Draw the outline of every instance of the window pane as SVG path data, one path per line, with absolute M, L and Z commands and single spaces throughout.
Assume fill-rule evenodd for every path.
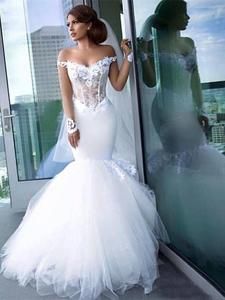
M 143 129 L 145 170 L 148 184 L 154 189 L 157 199 L 158 209 L 170 235 L 172 248 L 193 263 L 216 283 L 225 289 L 224 279 L 225 239 L 224 231 L 225 191 L 225 158 L 223 154 L 225 149 L 225 116 L 224 112 L 225 102 L 225 69 L 223 65 L 225 49 L 224 29 L 225 6 L 222 0 L 212 1 L 192 0 L 188 1 L 187 9 L 184 1 L 163 1 L 158 7 L 159 1 L 134 1 L 135 22 L 137 37 L 137 48 L 139 75 L 139 83 L 141 94 L 141 109 Z
M 28 0 L 26 1 L 8 1 L 0 0 L 0 6 L 4 49 L 11 109 L 11 113 L 16 115 L 13 119 L 13 129 L 17 163 L 18 175 L 19 180 L 30 180 L 40 178 L 48 178 L 54 175 L 66 165 L 57 163 L 48 166 L 44 164 L 51 153 L 52 148 L 56 142 L 62 117 L 62 109 L 56 62 L 59 50 L 68 45 L 68 38 L 65 23 L 65 15 L 72 6 L 72 1 L 54 1 L 50 0 L 42 2 Z

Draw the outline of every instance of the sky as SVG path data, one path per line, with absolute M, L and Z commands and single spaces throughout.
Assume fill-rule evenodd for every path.
M 190 17 L 189 24 L 186 30 L 182 32 L 182 36 L 186 36 L 191 37 L 194 41 L 197 51 L 198 64 L 201 80 L 202 82 L 225 81 L 225 53 L 225 0 L 187 0 L 187 9 Z M 136 27 L 137 36 L 138 36 L 144 21 L 149 15 L 153 14 L 156 7 L 159 2 L 158 0 L 133 0 L 134 4 Z
M 32 94 L 31 70 L 28 50 L 26 33 L 35 31 L 43 26 L 52 25 L 63 25 L 63 17 L 62 0 L 0 0 L 0 11 L 3 33 L 4 47 L 6 59 L 7 75 L 9 83 L 9 91 L 11 104 L 15 102 L 15 98 L 17 95 Z M 21 77 L 21 69 L 22 70 L 22 76 Z
M 0 12 L 2 17 L 5 52 L 7 60 L 7 67 L 11 100 L 17 95 L 26 94 L 32 94 L 31 72 L 28 51 L 26 43 L 26 31 L 31 32 L 47 25 L 63 25 L 63 13 L 61 0 L 0 0 Z M 194 40 L 197 50 L 198 62 L 201 80 L 203 82 L 218 81 L 225 80 L 224 56 L 225 50 L 225 0 L 187 0 L 188 6 L 188 12 L 190 16 L 190 21 L 187 29 L 181 34 L 190 37 Z M 135 23 L 137 35 L 139 34 L 142 25 L 145 19 L 154 12 L 155 7 L 160 2 L 157 0 L 133 0 L 134 4 L 135 17 L 136 23 Z M 25 23 L 24 11 L 27 17 Z M 23 70 L 23 77 L 20 70 Z
M 197 55 L 201 78 L 203 82 L 220 81 L 225 81 L 225 34 L 225 0 L 192 0 L 188 2 L 188 10 L 190 17 L 190 24 L 184 34 L 191 37 L 194 41 L 197 48 Z
M 31 32 L 36 30 L 40 28 L 41 26 L 46 25 L 44 26 L 51 25 L 63 25 L 63 14 L 62 1 L 60 0 L 27 0 L 26 3 L 27 3 L 27 7 L 29 20 L 30 30 Z

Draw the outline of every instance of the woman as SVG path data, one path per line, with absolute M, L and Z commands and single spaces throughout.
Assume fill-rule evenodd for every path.
M 128 78 L 131 61 L 131 51 L 127 44 L 127 40 L 123 40 L 121 44 L 125 58 L 119 70 L 114 50 L 110 45 L 100 45 L 106 38 L 107 32 L 104 24 L 97 17 L 96 12 L 87 6 L 78 5 L 68 13 L 67 24 L 71 38 L 78 43 L 77 48 L 65 49 L 59 52 L 58 63 L 59 77 L 64 111 L 67 118 L 68 137 L 75 160 L 68 165 L 34 196 L 30 202 L 24 218 L 18 229 L 5 244 L 2 252 L 3 260 L 1 270 L 4 276 L 17 279 L 21 285 L 32 284 L 40 295 L 45 295 L 55 293 L 59 296 L 83 300 L 96 299 L 102 294 L 110 298 L 117 298 L 117 293 L 122 293 L 136 284 L 142 285 L 145 293 L 150 293 L 154 281 L 158 275 L 157 263 L 158 239 L 168 240 L 167 234 L 156 211 L 154 193 L 141 185 L 124 169 L 111 158 L 116 135 L 116 119 L 114 107 L 105 94 L 107 77 L 116 90 L 122 90 Z
M 184 254 L 207 268 L 207 264 L 213 263 L 221 268 L 224 260 L 225 238 L 222 229 L 224 225 L 224 203 L 225 187 L 224 183 L 225 177 L 225 157 L 215 149 L 207 144 L 204 130 L 207 126 L 207 118 L 203 115 L 201 87 L 198 71 L 195 46 L 192 38 L 180 36 L 180 32 L 186 29 L 190 18 L 187 13 L 187 3 L 182 0 L 162 0 L 156 8 L 155 14 L 148 18 L 142 31 L 142 35 L 139 41 L 141 49 L 141 58 L 143 69 L 143 81 L 150 87 L 156 86 L 156 94 L 152 106 L 152 120 L 163 147 L 150 156 L 148 165 L 151 182 L 158 200 L 158 208 L 169 233 L 171 241 Z
M 160 87 L 153 102 L 152 111 L 153 122 L 158 133 L 161 139 L 162 144 L 165 150 L 172 153 L 175 152 L 185 151 L 189 148 L 197 147 L 205 142 L 205 138 L 198 121 L 199 120 L 202 125 L 206 125 L 207 120 L 202 114 L 202 98 L 201 87 L 196 58 L 196 52 L 193 40 L 188 37 L 181 37 L 179 32 L 186 29 L 190 18 L 187 13 L 186 1 L 181 0 L 162 0 L 155 10 L 155 14 L 149 17 L 145 23 L 145 29 L 142 30 L 142 39 L 140 39 L 141 53 L 140 52 L 143 70 L 143 80 L 146 85 L 150 87 L 155 86 L 160 80 Z M 153 48 L 158 49 L 158 59 L 154 60 Z M 144 41 L 147 37 L 148 31 L 148 41 Z M 190 131 L 194 132 L 190 137 Z

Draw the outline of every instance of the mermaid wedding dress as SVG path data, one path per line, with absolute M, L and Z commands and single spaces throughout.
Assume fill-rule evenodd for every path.
M 73 299 L 88 300 L 96 299 L 102 295 L 113 299 L 136 284 L 141 285 L 146 293 L 151 292 L 153 283 L 158 276 L 157 257 L 158 239 L 168 242 L 167 233 L 156 210 L 154 193 L 135 179 L 135 169 L 122 161 L 112 160 L 112 153 L 115 140 L 117 125 L 114 106 L 106 96 L 106 85 L 110 64 L 115 61 L 117 57 L 105 57 L 90 66 L 75 63 L 70 61 L 58 62 L 60 66 L 66 68 L 73 87 L 74 95 L 73 99 L 76 118 L 78 122 L 81 137 L 77 148 L 72 148 L 74 160 L 42 188 L 30 201 L 25 215 L 18 228 L 5 244 L 1 251 L 2 262 L 0 270 L 6 278 L 17 279 L 21 286 L 32 285 L 40 295 L 56 294 L 61 297 L 69 297 Z
M 158 209 L 169 234 L 171 243 L 181 250 L 183 254 L 192 259 L 194 257 L 198 264 L 202 262 L 206 268 L 209 261 L 224 267 L 225 236 L 223 230 L 224 226 L 225 188 L 225 157 L 212 146 L 208 144 L 204 133 L 198 121 L 193 99 L 191 87 L 191 76 L 197 65 L 195 47 L 191 52 L 185 55 L 163 51 L 159 52 L 158 59 L 160 83 L 152 104 L 152 119 L 162 145 L 154 154 L 150 149 L 151 156 L 148 157 L 148 167 L 151 180 L 157 199 Z

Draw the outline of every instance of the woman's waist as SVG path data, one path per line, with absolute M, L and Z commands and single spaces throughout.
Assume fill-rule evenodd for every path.
M 188 87 L 182 87 L 182 85 L 180 85 L 176 87 L 175 85 L 170 86 L 164 85 L 162 85 L 158 87 L 157 91 L 157 95 L 163 97 L 167 99 L 175 99 L 178 101 L 184 100 L 185 102 L 192 99 L 192 90 Z
M 193 99 L 192 94 L 191 92 L 183 93 L 176 93 L 172 91 L 165 89 L 163 89 L 159 91 L 158 92 L 155 99 L 156 103 L 157 101 L 157 106 L 162 109 L 165 110 L 181 112 L 186 112 L 184 111 L 190 112 L 195 110 L 194 102 Z
M 89 98 L 79 98 L 74 96 L 73 99 L 74 107 L 80 111 L 95 112 L 103 110 L 112 105 L 111 101 L 106 97 L 100 98 L 101 99 Z

